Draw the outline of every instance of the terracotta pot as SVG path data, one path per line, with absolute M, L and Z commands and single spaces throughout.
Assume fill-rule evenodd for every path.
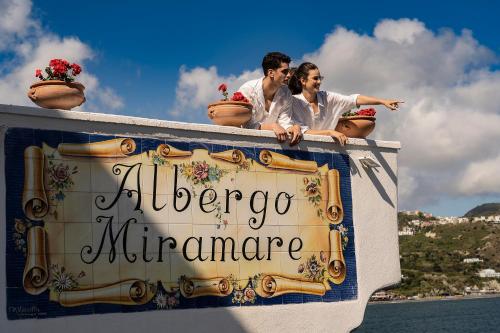
M 241 127 L 247 123 L 251 119 L 252 113 L 252 104 L 247 102 L 235 101 L 220 101 L 208 105 L 208 116 L 212 121 L 216 125 L 232 126 Z
M 340 118 L 335 130 L 340 132 L 351 138 L 366 138 L 373 130 L 375 126 L 375 122 L 376 118 L 372 116 L 353 116 L 347 117 Z
M 54 80 L 49 80 L 47 81 L 41 81 L 30 86 L 30 90 L 28 92 L 28 97 L 36 104 L 41 107 L 51 109 L 60 109 L 69 110 L 85 102 L 84 89 L 86 88 L 81 84 L 77 82 L 68 83 L 64 81 Z

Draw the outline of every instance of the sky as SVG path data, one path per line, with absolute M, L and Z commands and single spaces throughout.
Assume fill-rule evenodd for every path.
M 477 204 L 500 201 L 500 129 L 500 24 L 496 16 L 500 9 L 500 3 L 495 1 L 337 1 L 294 2 L 254 1 L 246 3 L 181 1 L 177 2 L 149 1 L 85 1 L 85 5 L 62 5 L 57 1 L 0 0 L 0 104 L 33 105 L 26 96 L 27 87 L 34 82 L 35 68 L 44 68 L 52 58 L 64 58 L 82 65 L 84 71 L 78 79 L 86 86 L 87 102 L 76 110 L 117 114 L 180 121 L 209 123 L 205 106 L 218 98 L 217 85 L 225 81 L 233 92 L 244 82 L 261 76 L 260 63 L 264 54 L 273 50 L 287 53 L 296 65 L 306 60 L 317 64 L 324 78 L 321 89 L 347 94 L 358 93 L 385 98 L 403 99 L 405 103 L 397 114 L 377 106 L 377 127 L 369 138 L 400 141 L 402 146 L 399 156 L 399 209 L 419 209 L 438 215 L 462 215 Z

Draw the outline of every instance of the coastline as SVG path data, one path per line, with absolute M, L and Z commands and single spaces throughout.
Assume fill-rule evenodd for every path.
M 408 303 L 422 302 L 441 301 L 452 301 L 476 299 L 495 298 L 500 298 L 500 293 L 494 293 L 496 294 L 477 295 L 455 296 L 433 297 L 427 297 L 415 299 L 388 300 L 386 301 L 369 301 L 367 305 L 382 304 Z

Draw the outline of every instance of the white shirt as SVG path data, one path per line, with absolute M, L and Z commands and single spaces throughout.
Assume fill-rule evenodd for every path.
M 265 101 L 262 83 L 263 83 L 263 78 L 260 79 L 252 80 L 245 83 L 238 89 L 253 105 L 252 116 L 251 120 L 244 126 L 247 128 L 259 129 L 261 124 L 278 123 L 285 129 L 286 129 L 293 125 L 291 114 L 292 96 L 287 86 L 280 87 L 275 94 L 268 113 L 265 108 Z
M 302 133 L 310 129 L 316 130 L 335 129 L 339 119 L 343 113 L 357 107 L 356 102 L 359 94 L 354 94 L 348 96 L 332 92 L 321 91 L 317 93 L 319 113 L 315 114 L 313 108 L 303 95 L 302 93 L 293 96 L 292 115 L 292 121 L 295 123 L 300 125 Z

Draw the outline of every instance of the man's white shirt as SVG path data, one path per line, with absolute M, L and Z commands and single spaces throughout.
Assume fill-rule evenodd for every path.
M 278 123 L 280 125 L 285 129 L 287 129 L 293 125 L 292 118 L 291 119 L 292 96 L 287 86 L 283 86 L 279 88 L 274 97 L 268 113 L 265 108 L 265 101 L 262 83 L 263 83 L 263 78 L 247 81 L 237 90 L 242 93 L 253 105 L 252 118 L 245 126 L 247 128 L 259 129 L 262 124 Z

